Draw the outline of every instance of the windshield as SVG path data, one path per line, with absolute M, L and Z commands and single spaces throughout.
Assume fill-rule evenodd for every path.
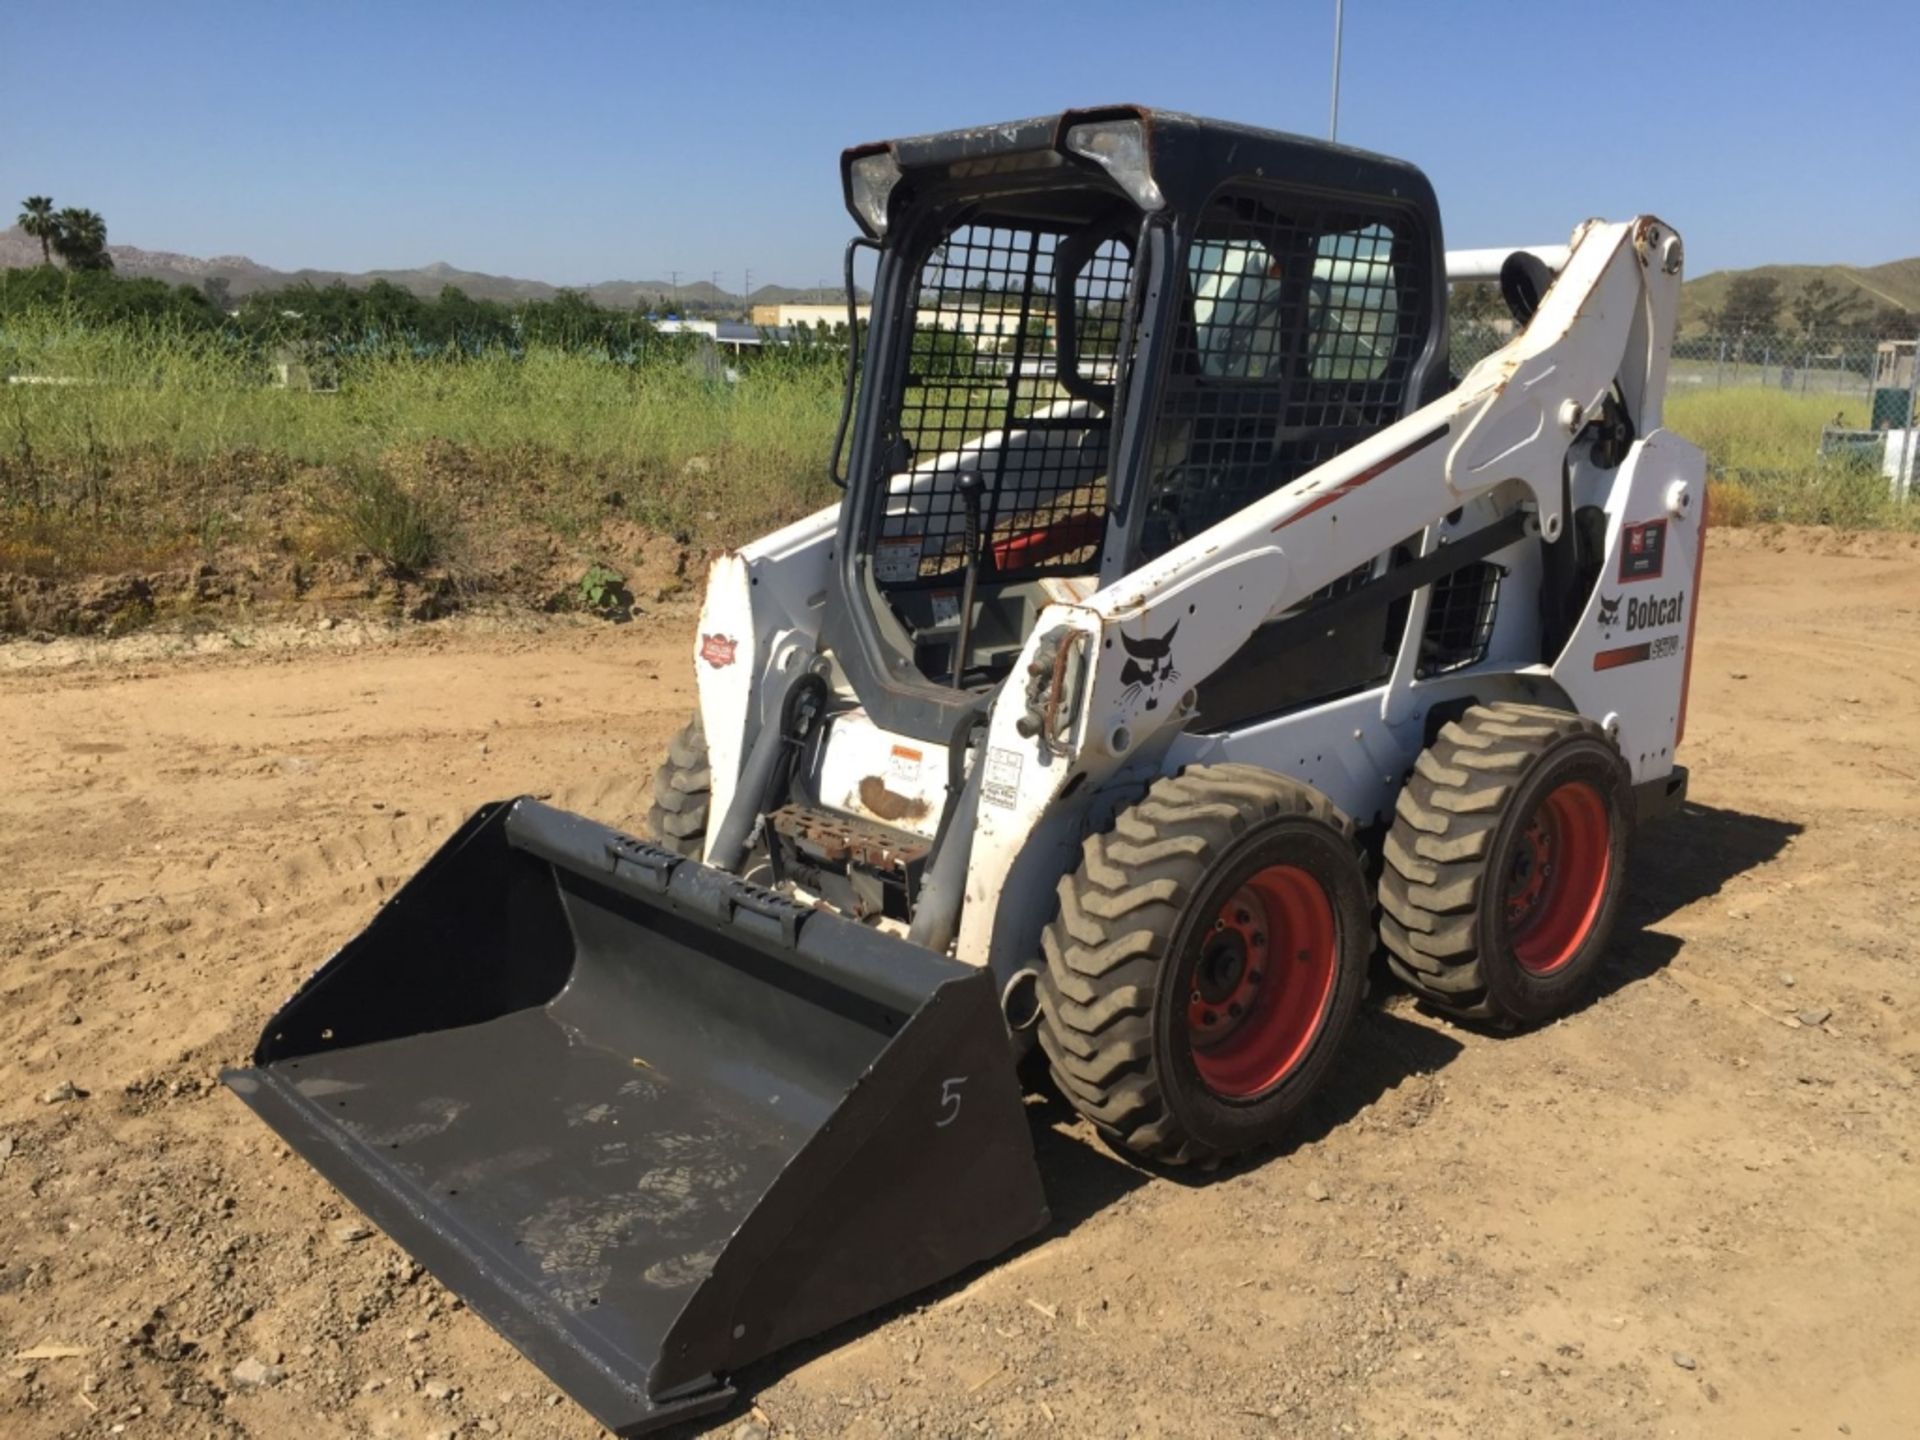
M 973 214 L 948 228 L 920 262 L 914 287 L 907 364 L 892 403 L 893 428 L 901 443 L 872 552 L 874 579 L 886 588 L 947 583 L 966 566 L 968 526 L 958 476 L 976 474 L 981 482 L 977 552 L 983 576 L 1004 579 L 1085 571 L 1093 565 L 1104 527 L 1110 422 L 1108 394 L 1115 381 L 1133 266 L 1131 237 L 1099 219 L 1074 227 Z M 1063 289 L 1069 294 L 1076 347 L 1063 347 L 1059 310 Z

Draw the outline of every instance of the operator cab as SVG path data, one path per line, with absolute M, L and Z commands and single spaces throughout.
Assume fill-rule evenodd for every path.
M 1407 414 L 1445 389 L 1444 262 L 1437 207 L 1424 176 L 1405 163 L 1274 132 L 1134 107 L 1088 111 L 856 148 L 842 159 L 848 206 L 879 258 L 827 624 L 823 638 L 875 720 L 897 731 L 943 741 L 1007 673 L 1047 605 L 1084 599 Z

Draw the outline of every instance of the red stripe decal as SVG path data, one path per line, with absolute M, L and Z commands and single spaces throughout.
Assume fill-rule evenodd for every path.
M 1688 612 L 1685 662 L 1674 743 L 1676 749 L 1684 738 L 1687 720 L 1691 673 L 1694 656 L 1695 627 L 1699 611 L 1701 578 L 1704 565 L 1704 546 L 1709 519 L 1710 499 L 1709 493 L 1703 484 L 1700 497 L 1700 507 L 1697 528 L 1695 568 L 1692 582 L 1693 602 Z
M 1355 491 L 1408 458 L 1445 437 L 1449 432 L 1448 425 L 1443 425 L 1411 442 L 1406 446 L 1319 495 L 1311 502 L 1273 526 L 1272 531 L 1277 532 Z
M 1593 668 L 1597 671 L 1607 670 L 1647 660 L 1651 657 L 1651 642 L 1643 642 L 1639 644 L 1598 652 L 1594 655 Z

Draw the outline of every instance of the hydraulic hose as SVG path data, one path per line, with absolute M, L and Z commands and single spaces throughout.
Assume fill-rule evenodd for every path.
M 786 772 L 791 747 L 801 738 L 796 732 L 803 706 L 811 699 L 813 715 L 808 724 L 815 723 L 826 708 L 827 688 L 823 677 L 804 668 L 786 681 L 771 723 L 762 725 L 743 765 L 737 789 L 710 846 L 706 863 L 736 874 L 745 859 L 755 825 L 768 807 L 768 801 Z

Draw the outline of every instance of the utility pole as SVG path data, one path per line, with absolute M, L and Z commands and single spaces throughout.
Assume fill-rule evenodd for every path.
M 670 271 L 670 278 L 672 289 L 672 305 L 674 313 L 677 314 L 679 307 L 679 273 L 678 269 Z
M 750 306 L 752 290 L 752 273 L 750 268 L 743 270 L 743 302 Z
M 1332 69 L 1329 132 L 1329 141 L 1337 140 L 1344 0 L 1334 0 L 1334 23 L 1332 57 Z
M 724 293 L 721 289 L 720 282 L 721 272 L 717 269 L 711 272 L 711 279 L 713 288 L 715 292 L 715 303 L 717 304 L 720 295 Z

